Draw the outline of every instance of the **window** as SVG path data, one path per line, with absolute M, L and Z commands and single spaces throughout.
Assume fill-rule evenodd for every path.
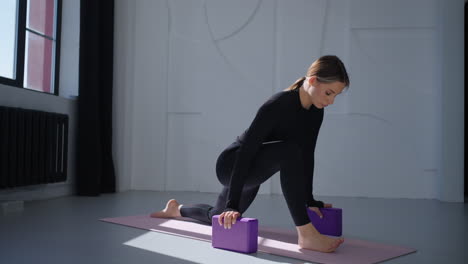
M 17 0 L 4 0 L 3 6 L 0 10 L 0 39 L 2 40 L 0 43 L 0 76 L 5 77 L 11 79 L 15 79 L 15 62 L 16 38 L 17 16 Z
M 61 6 L 61 0 L 2 0 L 2 5 L 0 11 L 0 50 L 0 83 L 28 89 L 58 95 L 58 87 L 59 65 Z

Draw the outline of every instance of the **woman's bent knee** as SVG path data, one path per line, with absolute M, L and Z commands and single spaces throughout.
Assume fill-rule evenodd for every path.
M 302 157 L 302 151 L 300 147 L 296 142 L 291 142 L 285 141 L 281 143 L 282 145 L 282 160 L 285 161 L 292 160 L 296 160 Z

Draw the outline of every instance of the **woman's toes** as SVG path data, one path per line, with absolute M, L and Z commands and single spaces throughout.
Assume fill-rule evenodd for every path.
M 341 239 L 337 239 L 339 240 L 335 240 L 331 248 L 334 250 L 332 251 L 334 251 L 345 241 Z
M 333 241 L 333 242 L 330 248 L 329 249 L 333 250 L 333 251 L 342 243 L 338 240 L 337 240 Z
M 332 245 L 332 248 L 334 248 L 338 247 L 339 243 L 339 241 L 334 241 Z
M 344 239 L 342 237 L 339 241 L 339 245 L 342 245 L 340 244 L 344 243 Z

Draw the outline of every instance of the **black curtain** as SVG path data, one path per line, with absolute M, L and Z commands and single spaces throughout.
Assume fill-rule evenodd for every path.
M 76 163 L 76 194 L 86 196 L 96 196 L 102 193 L 114 193 L 116 188 L 115 172 L 112 155 L 112 101 L 113 79 L 113 36 L 114 14 L 114 0 L 81 0 L 80 9 L 79 80 L 78 121 Z
M 464 79 L 465 90 L 464 97 L 464 118 L 465 116 L 464 123 L 464 135 L 465 133 L 464 140 L 464 189 L 465 203 L 468 203 L 468 170 L 466 161 L 468 157 L 467 156 L 467 144 L 468 146 L 467 137 L 467 120 L 468 122 L 467 115 L 467 111 L 466 111 L 468 99 L 468 84 L 467 80 L 468 70 L 468 65 L 467 61 L 468 57 L 467 41 L 468 37 L 468 20 L 467 16 L 468 8 L 467 4 L 465 1 L 464 12 L 464 68 L 465 66 Z

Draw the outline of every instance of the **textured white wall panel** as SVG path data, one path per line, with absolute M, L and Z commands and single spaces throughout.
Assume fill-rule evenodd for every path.
M 132 149 L 130 158 L 132 162 L 131 172 L 132 182 L 132 188 L 139 189 L 164 190 L 165 178 L 159 175 L 165 175 L 167 137 L 166 133 L 167 121 L 167 85 L 168 43 L 167 39 L 169 24 L 169 16 L 167 3 L 163 1 L 140 0 L 136 2 L 135 14 L 134 43 L 133 87 L 125 87 L 132 90 L 132 133 Z
M 456 23 L 449 19 L 449 12 L 462 2 L 454 0 L 442 13 L 440 6 L 446 3 L 441 0 L 384 1 L 380 0 L 339 0 L 237 1 L 193 0 L 136 1 L 135 17 L 134 40 L 128 47 L 134 54 L 134 80 L 131 88 L 131 104 L 125 112 L 131 116 L 128 144 L 132 145 L 130 167 L 133 189 L 143 189 L 218 192 L 220 188 L 215 172 L 216 161 L 221 151 L 235 140 L 251 123 L 260 105 L 274 93 L 282 90 L 304 75 L 313 61 L 323 55 L 334 54 L 340 57 L 346 65 L 351 81 L 351 89 L 335 99 L 335 104 L 325 109 L 325 117 L 316 147 L 315 185 L 314 193 L 320 195 L 386 197 L 399 198 L 439 198 L 442 187 L 444 193 L 458 181 L 447 180 L 440 167 L 450 159 L 448 149 L 442 154 L 442 120 L 451 125 L 446 114 L 441 114 L 441 95 L 449 96 L 448 92 L 442 93 L 443 81 L 450 75 L 439 67 L 450 67 L 450 60 L 442 56 L 448 54 L 449 38 L 454 36 L 445 31 Z M 278 173 L 266 184 L 262 186 L 260 193 L 282 193 Z
M 352 28 L 381 28 L 392 27 L 396 28 L 417 27 L 434 27 L 437 23 L 437 2 L 441 0 L 355 0 L 351 0 L 350 5 L 351 19 L 350 23 Z
M 203 167 L 202 159 L 204 154 L 203 149 L 204 147 L 201 143 L 200 137 L 201 133 L 199 118 L 200 120 L 200 114 L 171 114 L 169 119 L 168 134 L 167 164 L 166 187 L 169 190 L 196 190 L 200 184 L 202 184 L 198 177 L 202 175 Z

